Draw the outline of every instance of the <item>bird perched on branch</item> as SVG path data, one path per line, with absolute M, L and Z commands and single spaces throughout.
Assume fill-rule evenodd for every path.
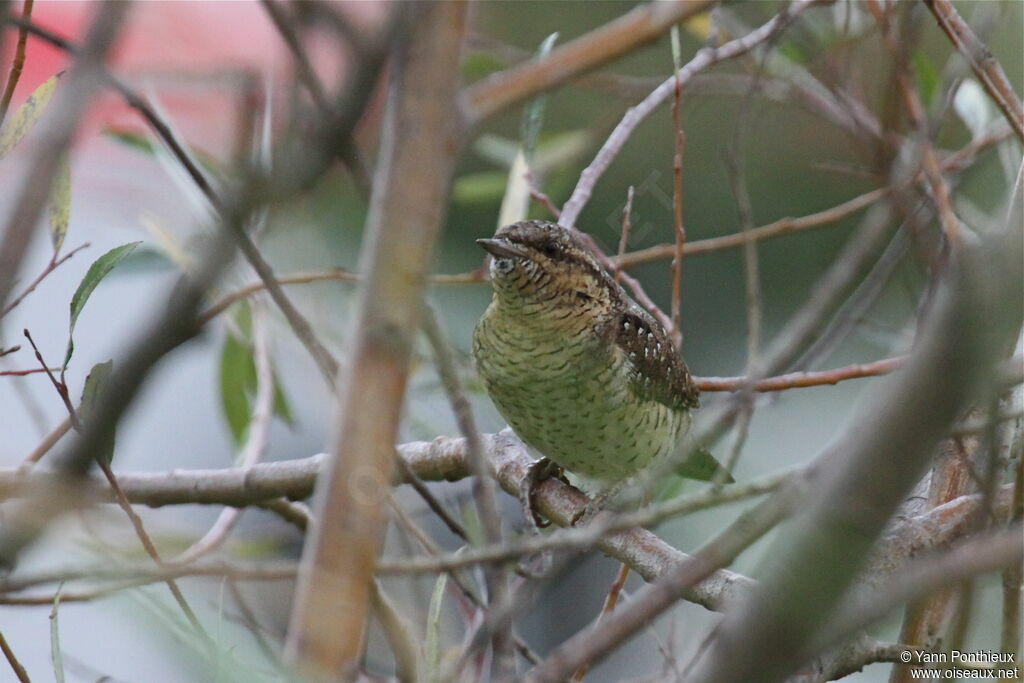
M 584 246 L 574 231 L 546 221 L 528 220 L 501 228 L 493 238 L 476 240 L 493 258 L 489 269 L 495 297 L 475 328 L 473 349 L 479 375 L 494 405 L 520 438 L 551 461 L 604 491 L 624 481 L 659 459 L 680 452 L 691 423 L 690 411 L 699 406 L 699 392 L 688 370 L 662 326 L 634 301 Z M 709 454 L 698 450 L 676 470 L 688 478 L 712 479 L 719 466 Z

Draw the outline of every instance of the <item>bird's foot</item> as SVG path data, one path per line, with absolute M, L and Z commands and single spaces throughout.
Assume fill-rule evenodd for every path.
M 519 496 L 525 517 L 532 525 L 535 531 L 549 526 L 550 522 L 544 519 L 537 513 L 535 496 L 537 486 L 546 479 L 555 478 L 569 485 L 563 469 L 545 456 L 530 465 L 526 476 L 520 483 Z

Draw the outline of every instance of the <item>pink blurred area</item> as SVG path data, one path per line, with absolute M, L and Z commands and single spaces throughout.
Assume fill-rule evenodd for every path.
M 289 51 L 260 2 L 250 0 L 189 2 L 173 0 L 155 0 L 133 3 L 109 61 L 112 69 L 144 94 L 153 95 L 188 142 L 217 157 L 228 154 L 240 127 L 240 119 L 251 112 L 253 93 L 242 85 L 255 82 L 261 92 L 269 82 L 277 100 L 288 95 L 283 85 L 293 69 Z M 36 0 L 31 20 L 77 44 L 83 41 L 98 3 Z M 11 104 L 16 108 L 43 81 L 70 66 L 67 54 L 30 35 L 24 71 Z M 108 90 L 96 100 L 78 132 L 76 144 L 86 143 L 107 127 L 142 129 L 142 121 Z M 322 36 L 306 34 L 305 47 L 322 81 L 330 92 L 343 74 L 347 54 L 328 47 Z M 380 2 L 338 2 L 331 5 L 358 26 L 374 27 L 382 20 L 386 9 Z M 4 64 L 10 64 L 17 35 L 8 29 L 4 43 Z M 284 10 L 291 10 L 282 0 L 276 0 Z

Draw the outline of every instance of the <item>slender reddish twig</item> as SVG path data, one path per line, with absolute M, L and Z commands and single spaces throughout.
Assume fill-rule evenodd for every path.
M 23 70 L 26 54 L 28 30 L 23 27 L 19 29 L 17 45 L 6 85 L 0 103 L 0 125 L 4 121 L 15 89 Z M 21 16 L 26 20 L 30 19 L 33 7 L 34 0 L 24 0 Z
M 45 372 L 50 373 L 55 372 L 59 372 L 60 368 L 45 368 L 35 368 L 23 370 L 10 370 L 0 371 L 0 376 L 24 376 L 32 374 L 36 374 Z
M 120 486 L 108 463 L 100 457 L 96 457 L 96 462 L 109 484 L 117 502 L 129 519 L 137 536 L 149 556 L 160 566 L 164 564 L 156 548 L 144 527 L 140 518 L 135 512 L 129 500 Z M 62 377 L 60 381 L 46 365 L 42 355 L 27 329 L 23 332 L 32 347 L 36 356 L 64 404 L 69 413 L 70 423 L 76 431 L 81 432 L 82 428 L 78 413 L 70 399 L 68 388 Z M 187 602 L 183 594 L 173 579 L 168 579 L 166 583 L 177 603 L 193 627 L 204 639 L 208 644 L 213 642 Z
M 623 562 L 620 566 L 615 578 L 609 589 L 604 601 L 601 611 L 598 616 L 598 623 L 606 615 L 614 611 L 626 582 L 630 574 L 630 566 Z M 588 666 L 584 665 L 575 672 L 570 680 L 576 682 L 583 680 L 588 670 Z
M 754 383 L 753 390 L 757 392 L 769 392 L 836 384 L 847 380 L 878 376 L 893 372 L 905 361 L 905 357 L 895 357 L 863 364 L 856 364 L 823 371 L 807 372 L 796 372 L 763 379 Z M 706 377 L 694 379 L 699 389 L 705 392 L 742 390 L 749 382 L 748 377 Z
M 558 208 L 552 201 L 549 196 L 537 188 L 532 186 L 530 187 L 530 197 L 542 205 L 557 221 L 560 217 L 561 212 Z
M 87 242 L 71 250 L 63 256 L 57 259 L 55 254 L 41 273 L 13 300 L 0 312 L 0 317 L 6 316 L 9 312 L 20 304 L 23 299 L 33 292 L 44 279 L 58 267 L 71 258 L 78 252 L 90 246 L 90 243 Z

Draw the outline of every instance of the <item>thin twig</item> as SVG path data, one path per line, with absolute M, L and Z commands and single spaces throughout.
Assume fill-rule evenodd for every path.
M 746 241 L 743 246 L 746 304 L 747 342 L 746 375 L 751 380 L 758 380 L 762 324 L 762 298 L 758 254 L 756 242 Z M 726 155 L 726 164 L 736 208 L 741 234 L 749 232 L 753 227 L 753 213 L 746 181 L 744 149 L 749 125 L 750 99 L 759 86 L 759 81 L 755 79 L 752 83 L 750 93 L 741 105 L 741 114 L 737 126 L 732 153 Z M 715 475 L 714 485 L 721 486 L 735 468 L 747 439 L 755 405 L 751 381 L 742 388 L 740 411 L 733 440 L 721 471 Z
M 25 376 L 33 374 L 59 372 L 60 368 L 45 368 L 36 368 L 21 370 L 8 370 L 0 371 L 0 376 Z
M 26 670 L 21 664 L 1 631 L 0 631 L 0 648 L 20 683 L 31 683 L 30 679 Z
M 616 258 L 614 262 L 614 277 L 617 282 L 621 282 L 622 276 L 622 267 L 621 262 L 626 252 L 628 244 L 631 227 L 631 219 L 632 207 L 635 193 L 634 186 L 630 185 L 627 191 L 627 198 L 622 210 L 620 236 Z
M 755 392 L 769 392 L 836 384 L 843 381 L 889 374 L 899 368 L 906 357 L 895 357 L 867 363 L 845 366 L 829 370 L 810 372 L 796 372 L 757 380 L 752 387 Z M 694 379 L 700 390 L 709 392 L 720 391 L 739 391 L 749 384 L 750 377 L 737 377 L 727 378 L 706 377 Z
M 22 469 L 31 467 L 35 463 L 39 461 L 44 455 L 52 449 L 61 438 L 71 430 L 72 425 L 71 418 L 67 417 L 44 438 L 40 443 L 22 463 Z
M 606 615 L 614 611 L 630 573 L 630 569 L 628 565 L 624 563 L 620 565 L 615 578 L 608 591 L 597 619 L 597 624 Z M 588 670 L 588 666 L 584 665 L 577 670 L 570 679 L 570 681 L 578 682 L 583 680 Z
M 530 193 L 531 198 L 538 202 L 542 206 L 553 216 L 557 222 L 560 216 L 560 211 L 556 205 L 552 201 L 548 195 L 536 188 L 531 188 Z
M 32 293 L 43 280 L 58 267 L 71 258 L 78 252 L 90 246 L 92 246 L 87 242 L 71 250 L 59 259 L 51 259 L 41 273 L 18 295 L 0 311 L 0 318 L 4 317 L 13 309 L 18 306 L 25 297 Z
M 422 327 L 433 349 L 438 373 L 446 392 L 460 430 L 467 441 L 471 463 L 475 477 L 473 491 L 477 513 L 480 517 L 487 544 L 500 544 L 502 535 L 501 521 L 496 500 L 494 484 L 484 452 L 483 443 L 461 380 L 458 373 L 453 353 L 435 312 L 429 305 L 424 305 Z M 509 660 L 511 656 L 511 623 L 509 628 L 495 634 L 493 644 L 496 668 L 495 675 L 499 678 L 514 671 L 514 665 Z M 507 576 L 500 566 L 492 565 L 485 569 L 489 600 L 500 602 L 508 592 Z
M 15 90 L 23 70 L 26 54 L 28 31 L 24 28 L 20 28 L 14 56 L 3 94 L 0 98 L 0 125 L 2 125 L 7 113 Z M 21 15 L 26 20 L 30 19 L 35 0 L 24 0 Z
M 925 4 L 935 17 L 940 27 L 945 32 L 956 49 L 962 54 L 982 86 L 1000 109 L 1015 131 L 1019 139 L 1024 143 L 1024 109 L 1001 65 L 988 48 L 982 43 L 948 0 L 923 0 Z

